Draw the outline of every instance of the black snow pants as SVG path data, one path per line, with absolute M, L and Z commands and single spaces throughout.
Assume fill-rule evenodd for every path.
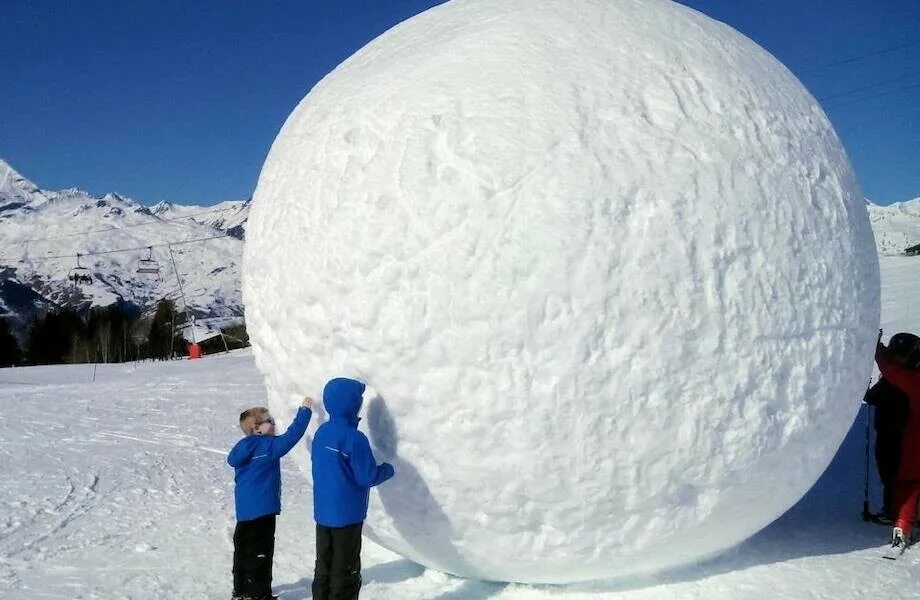
M 893 520 L 898 512 L 898 507 L 894 501 L 894 489 L 901 461 L 901 439 L 900 432 L 893 432 L 878 431 L 877 436 L 875 454 L 877 469 L 883 488 L 883 513 Z
M 363 522 L 339 528 L 330 528 L 316 524 L 316 560 L 314 578 L 312 589 L 313 600 L 357 600 L 362 583 L 360 555 L 362 539 L 361 535 Z
M 234 594 L 256 598 L 271 599 L 271 587 L 276 519 L 276 515 L 267 515 L 253 520 L 238 522 L 233 536 L 234 544 L 233 566 Z

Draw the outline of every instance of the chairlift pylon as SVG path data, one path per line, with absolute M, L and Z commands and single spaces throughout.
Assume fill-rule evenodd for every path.
M 152 258 L 152 245 L 148 249 L 148 254 L 146 258 L 140 258 L 136 272 L 140 274 L 147 274 L 160 275 L 160 264 Z

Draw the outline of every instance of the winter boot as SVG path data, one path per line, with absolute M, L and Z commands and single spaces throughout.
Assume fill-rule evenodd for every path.
M 901 527 L 894 527 L 892 533 L 892 541 L 891 543 L 892 547 L 900 547 L 907 546 L 908 542 Z

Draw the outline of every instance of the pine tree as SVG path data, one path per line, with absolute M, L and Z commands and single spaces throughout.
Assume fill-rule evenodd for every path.
M 25 355 L 27 364 L 45 364 L 99 362 L 122 362 L 137 357 L 136 346 L 131 330 L 135 320 L 126 312 L 126 307 L 115 304 L 91 309 L 87 314 L 85 322 L 75 310 L 61 309 L 47 313 L 44 317 L 33 319 L 29 326 Z
M 0 318 L 0 367 L 16 366 L 21 363 L 22 358 L 20 348 L 16 339 L 13 335 L 7 319 L 5 318 Z
M 28 364 L 57 364 L 67 362 L 76 362 L 84 358 L 75 356 L 76 345 L 83 333 L 84 328 L 83 323 L 79 316 L 73 309 L 60 309 L 48 313 L 42 318 L 34 319 L 31 323 L 28 332 L 26 356 Z
M 175 321 L 177 317 L 174 304 L 171 300 L 161 299 L 158 303 L 149 331 L 147 345 L 149 357 L 157 359 L 169 359 L 177 355 L 185 353 L 184 344 L 179 336 L 174 335 Z

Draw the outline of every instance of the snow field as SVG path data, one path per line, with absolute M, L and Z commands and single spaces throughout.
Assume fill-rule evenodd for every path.
M 196 361 L 99 366 L 94 384 L 91 365 L 0 369 L 0 468 L 0 599 L 136 600 L 224 600 L 229 596 L 233 522 L 232 471 L 225 463 L 225 453 L 239 437 L 236 418 L 241 408 L 266 403 L 266 393 L 248 351 Z M 832 600 L 902 597 L 914 587 L 920 556 L 894 566 L 877 558 L 889 530 L 860 522 L 863 457 L 863 425 L 861 413 L 827 472 L 801 502 L 762 532 L 718 558 L 653 577 L 563 586 L 501 585 L 461 579 L 424 569 L 365 540 L 363 600 L 650 600 L 663 598 L 713 600 L 801 599 Z M 314 544 L 310 484 L 290 459 L 284 460 L 284 510 L 279 520 L 274 583 L 283 600 L 309 599 Z M 920 329 L 920 311 L 910 304 L 920 295 L 920 259 L 882 258 L 884 325 L 888 333 Z M 857 398 L 838 398 L 838 402 L 859 404 Z M 306 453 L 302 443 L 294 452 Z

